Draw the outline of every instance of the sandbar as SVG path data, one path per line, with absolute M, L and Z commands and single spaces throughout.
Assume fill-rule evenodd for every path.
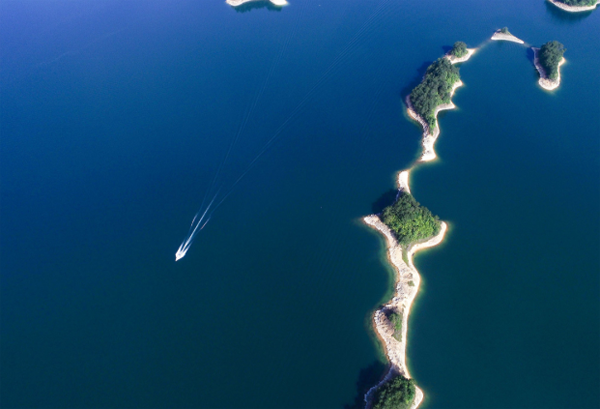
M 566 61 L 564 57 L 559 61 L 557 70 L 558 74 L 557 79 L 553 80 L 548 77 L 544 69 L 539 62 L 538 53 L 540 49 L 535 47 L 531 47 L 534 53 L 534 64 L 540 75 L 540 79 L 538 80 L 538 84 L 543 88 L 547 90 L 553 90 L 557 88 L 560 84 L 561 77 L 560 72 L 560 68 Z
M 507 34 L 503 33 L 499 30 L 498 30 L 492 35 L 491 40 L 498 41 L 508 41 L 517 43 L 522 44 L 524 44 L 524 41 L 511 34 Z
M 600 0 L 597 0 L 595 4 L 591 6 L 571 6 L 561 2 L 554 0 L 547 0 L 555 6 L 560 8 L 568 12 L 581 12 L 594 10 L 599 3 L 600 5 Z

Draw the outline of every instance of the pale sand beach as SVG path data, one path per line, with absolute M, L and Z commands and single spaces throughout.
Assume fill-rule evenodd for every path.
M 226 3 L 234 7 L 236 7 L 249 2 L 256 1 L 258 0 L 226 0 Z M 287 1 L 283 0 L 268 0 L 273 4 L 279 6 L 284 6 L 288 4 Z
M 431 134 L 430 131 L 429 126 L 426 121 L 415 112 L 410 99 L 410 95 L 405 98 L 407 106 L 407 111 L 409 116 L 416 121 L 420 123 L 423 128 L 423 139 L 422 144 L 423 148 L 423 152 L 419 160 L 423 162 L 430 161 L 437 157 L 434 148 L 434 144 L 440 133 L 439 121 L 436 120 L 436 125 Z M 439 112 L 445 110 L 453 109 L 456 107 L 451 101 L 450 103 L 438 105 L 433 113 L 436 118 Z M 453 96 L 456 89 L 464 84 L 460 80 L 454 84 L 451 93 L 451 97 Z
M 410 309 L 420 285 L 420 276 L 413 263 L 412 258 L 417 251 L 437 245 L 442 241 L 447 230 L 447 224 L 442 221 L 440 232 L 434 237 L 424 242 L 411 245 L 407 251 L 408 265 L 402 258 L 402 247 L 398 243 L 390 229 L 383 223 L 377 215 L 370 215 L 363 219 L 365 223 L 376 229 L 386 237 L 389 261 L 394 267 L 397 273 L 395 286 L 396 290 L 393 299 L 381 309 L 376 311 L 374 315 L 374 321 L 377 335 L 381 339 L 387 357 L 390 363 L 389 371 L 381 382 L 369 390 L 365 396 L 365 400 L 369 408 L 373 394 L 377 388 L 397 374 L 410 378 L 410 374 L 406 365 L 406 348 L 408 324 Z M 390 311 L 395 311 L 402 314 L 402 334 L 400 342 L 393 337 L 394 331 L 385 315 Z M 408 183 L 409 171 L 403 171 L 398 174 L 398 187 L 400 192 L 411 192 Z M 416 408 L 422 402 L 424 395 L 422 390 L 416 387 L 416 396 L 411 408 Z
M 524 41 L 518 38 L 511 34 L 509 34 L 501 33 L 499 29 L 492 35 L 491 40 L 498 41 L 508 41 L 522 44 L 526 43 Z
M 555 0 L 548 0 L 549 2 L 555 6 L 560 8 L 568 12 L 579 12 L 590 11 L 596 9 L 597 5 L 600 4 L 600 0 L 597 0 L 595 4 L 591 6 L 571 6 Z
M 543 88 L 550 91 L 556 89 L 560 84 L 561 76 L 560 72 L 560 68 L 566 61 L 564 56 L 558 64 L 558 75 L 556 80 L 551 80 L 547 75 L 544 69 L 539 62 L 538 53 L 540 49 L 535 47 L 531 47 L 534 53 L 534 64 L 540 75 L 540 79 L 538 81 L 539 85 Z
M 452 64 L 461 63 L 466 61 L 474 54 L 477 49 L 478 48 L 475 48 L 471 49 L 467 49 L 467 55 L 464 56 L 459 58 L 449 54 L 444 55 Z

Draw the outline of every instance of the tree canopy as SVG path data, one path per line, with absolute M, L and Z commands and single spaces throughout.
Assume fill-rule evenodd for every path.
M 512 35 L 509 31 L 507 27 L 504 27 L 498 31 L 502 32 L 501 33 L 509 35 Z
M 541 46 L 539 53 L 539 61 L 542 66 L 546 72 L 548 77 L 553 80 L 558 77 L 558 65 L 563 57 L 565 50 L 564 45 L 557 41 L 551 41 Z
M 436 107 L 441 104 L 450 102 L 451 93 L 454 83 L 460 80 L 459 70 L 456 66 L 452 65 L 447 58 L 440 58 L 428 67 L 421 83 L 413 89 L 410 95 L 410 99 L 414 109 L 418 115 L 422 117 L 428 124 L 430 128 L 430 132 L 435 127 L 436 121 L 434 113 Z
M 438 234 L 441 227 L 441 223 L 438 217 L 433 215 L 429 210 L 418 203 L 410 193 L 401 193 L 397 201 L 392 205 L 385 208 L 382 213 L 382 220 L 392 231 L 400 244 L 405 246 L 418 241 L 430 238 Z
M 415 396 L 415 387 L 413 379 L 407 379 L 400 375 L 398 375 L 391 380 L 380 387 L 375 393 L 372 409 L 408 409 L 413 401 Z
M 454 45 L 450 52 L 451 55 L 457 58 L 460 58 L 468 54 L 468 52 L 467 47 L 465 43 L 461 41 L 457 41 Z
M 596 1 L 597 0 L 557 0 L 560 2 L 566 4 L 570 6 L 591 6 L 595 5 Z

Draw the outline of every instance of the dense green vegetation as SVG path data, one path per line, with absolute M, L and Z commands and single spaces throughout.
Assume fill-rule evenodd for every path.
M 391 312 L 387 317 L 391 324 L 393 325 L 394 331 L 393 337 L 397 340 L 400 341 L 402 340 L 402 315 L 396 312 Z
M 560 2 L 570 6 L 592 6 L 596 4 L 596 0 L 557 0 Z
M 511 35 L 512 35 L 509 31 L 507 27 L 503 27 L 503 28 L 499 30 L 499 32 L 504 34 Z
M 468 54 L 468 52 L 467 47 L 465 43 L 461 41 L 456 41 L 452 49 L 450 51 L 450 55 L 451 55 L 457 58 L 460 58 Z
M 546 72 L 546 74 L 549 78 L 553 80 L 558 77 L 558 65 L 562 58 L 565 51 L 564 45 L 557 41 L 552 41 L 543 45 L 539 51 L 539 62 Z
M 409 408 L 415 396 L 415 387 L 413 379 L 407 379 L 400 375 L 398 375 L 390 381 L 381 386 L 375 393 L 373 401 L 373 409 L 405 409 Z
M 459 71 L 457 67 L 451 64 L 447 58 L 440 58 L 428 67 L 422 82 L 411 91 L 410 100 L 416 113 L 424 119 L 428 124 L 430 129 L 430 134 L 436 123 L 434 111 L 437 106 L 441 104 L 450 102 L 451 92 L 454 83 L 460 80 Z
M 412 243 L 432 237 L 439 233 L 441 227 L 441 223 L 437 216 L 433 216 L 429 210 L 418 203 L 410 193 L 401 193 L 397 201 L 392 205 L 387 207 L 383 210 L 381 219 L 392 231 L 401 245 L 406 246 Z

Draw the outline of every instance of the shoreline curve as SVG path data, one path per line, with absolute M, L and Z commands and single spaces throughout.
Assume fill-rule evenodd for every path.
M 233 7 L 236 7 L 249 2 L 256 1 L 258 0 L 226 0 L 226 3 Z M 289 3 L 285 0 L 267 0 L 271 3 L 277 6 L 284 6 L 288 4 Z
M 583 12 L 588 11 L 595 10 L 598 5 L 599 3 L 600 5 L 600 0 L 597 0 L 595 4 L 592 6 L 571 6 L 556 0 L 548 0 L 548 3 L 549 2 L 555 6 L 565 11 L 574 13 L 579 12 Z

